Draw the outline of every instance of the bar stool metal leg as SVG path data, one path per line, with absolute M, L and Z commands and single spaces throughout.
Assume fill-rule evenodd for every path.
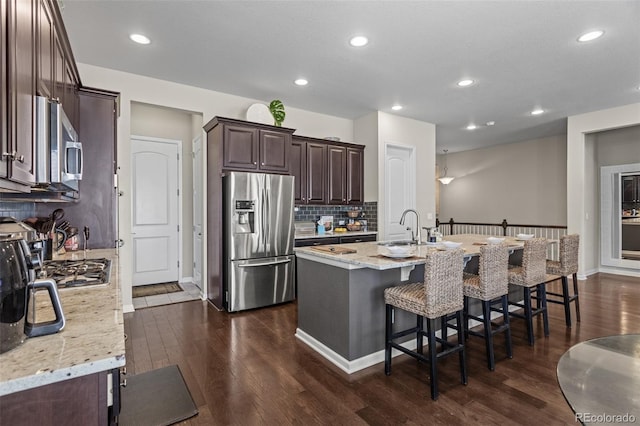
M 392 326 L 393 306 L 386 303 L 385 333 L 385 373 L 387 376 L 391 374 L 391 354 L 392 348 L 391 344 L 392 340 Z
M 574 292 L 574 296 L 576 311 L 576 321 L 581 322 L 580 317 L 579 298 L 577 273 L 572 273 Z
M 459 358 L 461 377 L 461 383 L 466 385 L 468 381 L 467 377 L 466 358 L 466 348 L 464 345 L 464 334 L 462 320 L 463 322 L 463 314 L 461 311 L 457 311 L 456 315 L 457 321 L 457 331 L 458 343 L 461 347 L 459 354 Z
M 503 321 L 506 326 L 505 335 L 505 340 L 506 350 L 508 358 L 513 359 L 512 348 L 512 344 L 509 315 L 508 308 L 508 295 L 504 294 L 501 298 L 502 309 L 503 315 Z
M 427 318 L 428 353 L 430 362 L 430 380 L 431 396 L 433 400 L 437 400 L 438 396 L 437 364 L 437 357 L 436 338 L 435 333 L 436 323 L 435 319 Z

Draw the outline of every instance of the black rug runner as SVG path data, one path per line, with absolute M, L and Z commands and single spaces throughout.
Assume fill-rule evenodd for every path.
M 177 365 L 166 367 L 128 377 L 126 387 L 121 388 L 121 396 L 122 404 L 119 419 L 119 425 L 126 426 L 167 426 L 184 420 L 198 414 L 198 410 L 192 398 L 180 371 Z

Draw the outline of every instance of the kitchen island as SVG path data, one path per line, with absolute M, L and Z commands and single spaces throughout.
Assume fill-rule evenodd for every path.
M 384 361 L 384 336 L 385 316 L 384 289 L 391 286 L 423 281 L 425 257 L 435 247 L 424 245 L 415 247 L 413 256 L 405 258 L 391 258 L 381 255 L 387 251 L 383 243 L 365 242 L 330 246 L 302 247 L 296 248 L 298 325 L 295 336 L 349 374 Z M 473 267 L 472 259 L 479 254 L 479 248 L 488 236 L 474 235 L 448 236 L 449 240 L 462 242 L 468 267 Z M 395 323 L 398 330 L 415 326 L 415 315 L 403 311 L 395 310 Z M 508 237 L 507 242 L 517 254 L 522 247 L 523 242 Z M 415 348 L 415 339 L 407 335 L 405 342 L 407 348 Z M 472 300 L 470 307 L 472 314 L 479 314 L 479 304 Z M 514 289 L 514 297 L 519 297 L 519 289 Z M 346 250 L 355 252 L 341 254 Z
M 295 336 L 349 374 L 384 360 L 384 289 L 394 284 L 423 281 L 424 272 L 424 257 L 428 248 L 423 246 L 416 250 L 415 256 L 404 259 L 383 258 L 384 247 L 375 242 L 358 243 L 335 245 L 339 249 L 355 250 L 355 253 L 339 254 L 321 250 L 332 246 L 306 247 L 296 248 L 298 324 Z M 415 323 L 415 316 L 397 311 L 396 322 L 403 326 Z
M 125 365 L 124 325 L 118 271 L 118 260 L 114 249 L 88 250 L 87 258 L 111 258 L 110 283 L 77 288 L 67 288 L 59 290 L 62 307 L 66 320 L 65 328 L 56 334 L 26 339 L 22 345 L 0 355 L 0 424 L 14 425 L 31 424 L 45 425 L 50 424 L 107 424 L 113 399 L 117 404 L 119 385 L 118 370 Z M 38 322 L 49 319 L 52 312 L 46 303 L 47 295 L 36 295 L 36 318 Z M 57 259 L 83 259 L 84 251 L 66 253 Z

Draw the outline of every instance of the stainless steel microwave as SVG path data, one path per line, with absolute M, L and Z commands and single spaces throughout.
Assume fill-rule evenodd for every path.
M 83 156 L 82 143 L 78 141 L 78 135 L 59 103 L 37 95 L 35 102 L 36 119 L 35 123 L 36 145 L 36 185 L 52 191 L 66 191 L 79 189 L 79 182 L 82 178 L 83 164 Z

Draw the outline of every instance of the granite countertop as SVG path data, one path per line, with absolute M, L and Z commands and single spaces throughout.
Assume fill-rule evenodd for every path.
M 335 247 L 354 249 L 357 253 L 340 254 L 336 254 L 320 251 L 313 247 L 299 247 L 295 248 L 296 256 L 348 269 L 369 268 L 379 270 L 384 270 L 424 264 L 424 258 L 428 250 L 433 249 L 425 246 L 417 247 L 413 257 L 401 259 L 395 259 L 382 257 L 378 256 L 386 252 L 385 247 L 376 242 L 364 242 L 362 243 L 353 243 L 336 245 Z
M 624 225 L 640 225 L 640 218 L 626 218 L 626 220 L 623 216 L 622 223 Z
M 322 238 L 340 237 L 349 236 L 375 235 L 377 235 L 377 231 L 358 231 L 336 232 L 331 232 L 320 234 L 316 233 L 310 234 L 296 234 L 294 238 L 297 240 L 303 239 Z
M 355 253 L 336 254 L 318 250 L 318 247 L 329 247 L 333 245 L 309 247 L 295 247 L 296 256 L 347 269 L 369 268 L 379 270 L 384 270 L 409 267 L 425 263 L 424 257 L 433 250 L 444 249 L 441 245 L 436 243 L 417 246 L 413 245 L 413 256 L 405 258 L 392 258 L 381 255 L 389 253 L 383 242 L 365 242 L 335 245 L 336 248 L 347 248 L 356 250 Z M 453 236 L 447 236 L 446 240 L 462 243 L 466 259 L 479 254 L 480 246 L 486 243 L 487 235 L 462 234 Z M 513 249 L 523 248 L 524 242 L 511 237 L 506 237 L 505 242 Z M 557 241 L 549 240 L 550 244 Z
M 0 355 L 0 396 L 103 371 L 124 366 L 125 358 L 124 324 L 122 310 L 120 287 L 118 279 L 118 260 L 114 249 L 97 249 L 87 251 L 87 258 L 108 258 L 112 260 L 111 265 L 110 283 L 77 288 L 65 288 L 59 290 L 62 307 L 66 320 L 65 328 L 56 334 L 26 339 L 22 345 Z M 40 322 L 51 314 L 47 294 L 36 296 L 36 316 Z M 84 252 L 78 251 L 60 256 L 56 259 L 82 259 Z

